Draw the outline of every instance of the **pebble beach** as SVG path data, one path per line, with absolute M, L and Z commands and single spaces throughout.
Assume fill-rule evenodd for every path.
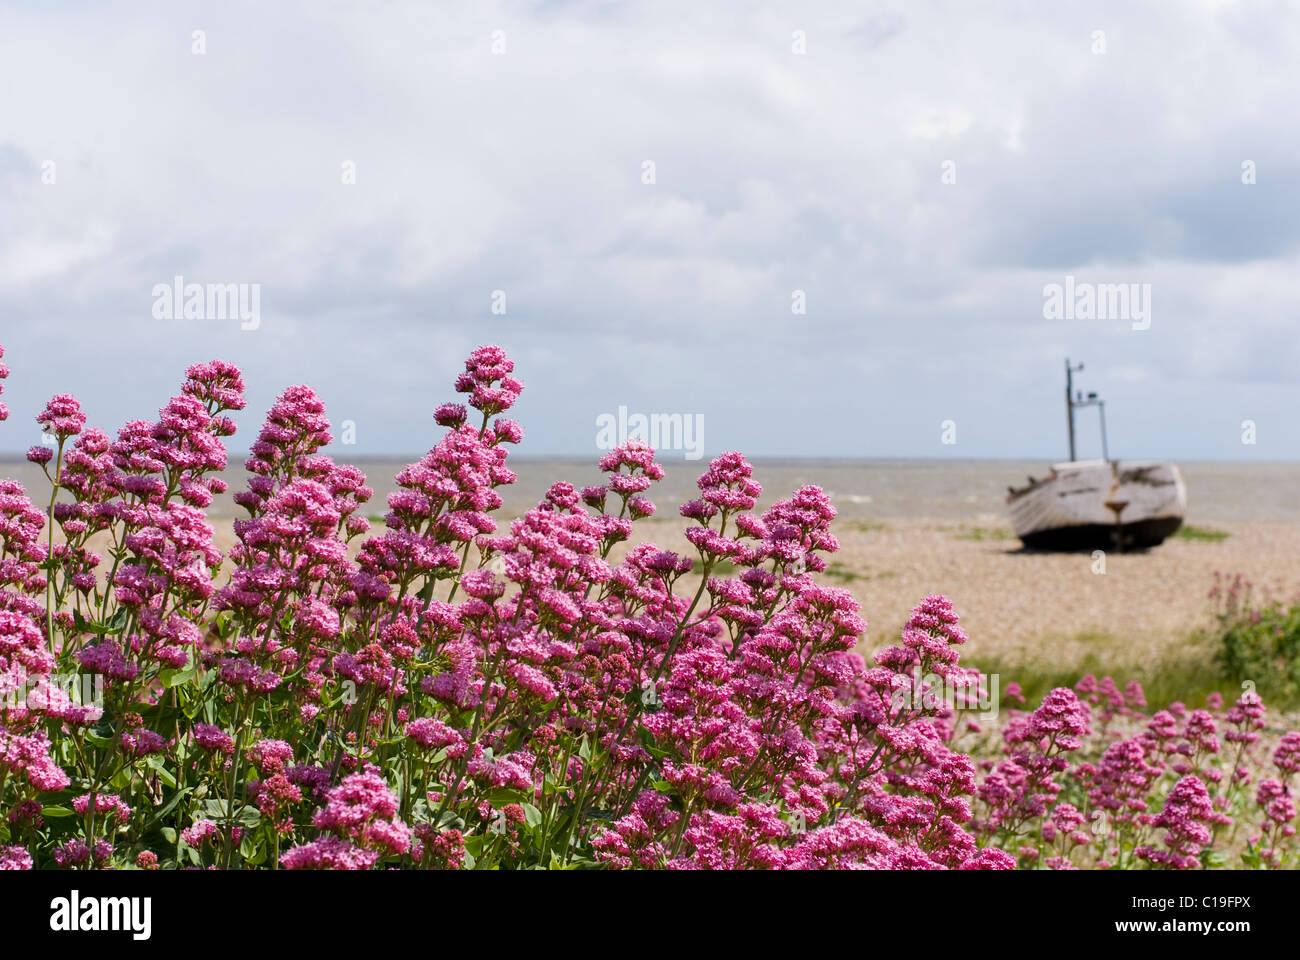
M 1293 494 L 1300 486 L 1300 463 L 1182 463 L 1190 505 L 1184 534 L 1144 553 L 1106 555 L 1103 573 L 1089 553 L 1029 553 L 1016 541 L 1001 505 L 1006 486 L 1046 471 L 1046 461 L 926 461 L 757 460 L 754 473 L 765 486 L 759 510 L 808 482 L 828 490 L 839 514 L 833 528 L 842 545 L 824 579 L 854 592 L 870 625 L 863 646 L 865 653 L 893 642 L 913 606 L 928 593 L 944 593 L 953 601 L 971 638 L 965 656 L 972 662 L 1069 667 L 1095 654 L 1119 672 L 1160 661 L 1204 661 L 1208 651 L 1196 647 L 1196 631 L 1211 622 L 1210 592 L 1216 573 L 1241 574 L 1258 585 L 1289 596 L 1300 588 L 1300 506 Z M 649 492 L 659 507 L 655 517 L 636 525 L 633 542 L 653 541 L 665 548 L 690 553 L 677 507 L 695 495 L 694 479 L 707 464 L 664 458 L 666 477 Z M 595 458 L 513 458 L 519 482 L 502 490 L 506 501 L 496 516 L 501 524 L 537 503 L 551 483 L 563 479 L 578 485 L 600 482 Z M 376 492 L 366 512 L 378 523 L 395 475 L 410 458 L 357 460 Z M 209 510 L 223 552 L 234 542 L 231 521 L 242 513 L 225 494 Z M 37 469 L 19 459 L 0 464 L 0 474 L 19 478 L 39 503 L 48 487 Z M 225 472 L 234 492 L 244 483 L 238 461 Z M 337 459 L 348 460 L 346 450 L 331 451 Z

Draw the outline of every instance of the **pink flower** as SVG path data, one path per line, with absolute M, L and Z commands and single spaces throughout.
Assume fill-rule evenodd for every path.
M 34 867 L 32 858 L 26 849 L 20 845 L 0 845 L 0 871 L 11 870 L 30 870 Z
M 1273 779 L 1264 779 L 1259 785 L 1256 795 L 1256 802 L 1264 811 L 1267 818 L 1284 827 L 1289 826 L 1296 816 L 1296 804 L 1283 783 Z
M 376 851 L 357 846 L 338 836 L 327 835 L 309 843 L 297 846 L 284 853 L 279 860 L 282 868 L 290 870 L 368 870 L 378 861 L 380 854 Z
M 133 758 L 141 758 L 150 754 L 161 753 L 166 747 L 166 743 L 162 737 L 155 732 L 142 727 L 139 727 L 123 732 L 120 739 L 123 752 L 126 756 Z
M 218 845 L 221 841 L 221 830 L 215 822 L 205 819 L 196 820 L 191 826 L 181 831 L 181 838 L 185 844 L 198 850 L 204 843 L 210 842 Z
M 270 774 L 282 771 L 293 759 L 293 747 L 285 741 L 272 739 L 262 739 L 248 748 L 248 758 L 257 768 L 265 773 Z
M 434 415 L 435 421 L 440 425 L 454 428 L 458 428 L 465 422 L 467 415 L 466 407 L 460 404 L 447 403 L 437 406 Z
M 91 848 L 84 840 L 77 838 L 65 842 L 54 850 L 53 857 L 57 866 L 67 869 L 92 867 L 98 869 L 106 864 L 114 852 L 111 844 L 104 840 L 96 840 L 93 846 L 93 856 Z
M 635 438 L 598 458 L 604 482 L 584 487 L 554 477 L 534 506 L 513 519 L 498 517 L 524 427 L 507 416 L 523 390 L 502 347 L 475 348 L 455 382 L 462 402 L 437 405 L 433 419 L 445 429 L 431 450 L 399 471 L 378 529 L 367 518 L 374 492 L 363 472 L 321 452 L 332 439 L 324 402 L 308 385 L 289 386 L 272 405 L 251 448 L 233 546 L 224 557 L 206 512 L 223 491 L 232 413 L 246 406 L 241 371 L 220 360 L 194 365 L 155 421 L 131 420 L 114 435 L 86 427 L 76 400 L 60 394 L 38 419 L 63 446 L 39 445 L 32 459 L 48 464 L 61 448 L 60 493 L 48 518 L 15 481 L 0 480 L 0 781 L 6 786 L 0 868 L 110 866 L 113 836 L 130 841 L 136 867 L 158 869 L 160 854 L 140 849 L 172 779 L 192 789 L 181 853 L 211 868 L 248 867 L 243 831 L 218 817 L 231 808 L 262 815 L 254 850 L 287 869 L 611 867 L 639 869 L 1061 869 L 1110 865 L 1200 866 L 1251 782 L 1258 807 L 1244 862 L 1278 866 L 1291 859 L 1300 733 L 1285 734 L 1267 758 L 1251 749 L 1267 735 L 1263 701 L 1247 693 L 1228 712 L 1212 697 L 1203 711 L 1176 702 L 1148 715 L 1141 686 L 1091 673 L 1023 710 L 1024 691 L 1008 682 L 997 727 L 973 719 L 986 678 L 963 661 L 967 638 L 953 601 L 938 593 L 921 598 L 893 644 L 863 655 L 867 623 L 852 592 L 821 580 L 838 545 L 831 497 L 810 484 L 760 510 L 755 467 L 735 450 L 711 460 L 681 512 L 686 527 L 657 526 L 671 541 L 630 543 L 635 524 L 657 514 L 650 492 L 665 475 L 652 447 Z M 77 702 L 54 681 L 69 672 L 94 680 L 108 708 Z M 62 801 L 77 815 L 61 825 L 49 813 Z M 99 835 L 77 837 L 92 811 Z M 46 591 L 64 599 L 47 621 Z
M 460 733 L 438 719 L 425 717 L 406 724 L 405 735 L 426 750 L 438 750 L 447 748 L 449 757 L 456 758 L 464 755 L 468 748 Z
M 511 407 L 522 391 L 524 385 L 508 375 L 514 370 L 514 365 L 501 347 L 492 345 L 477 347 L 465 362 L 465 372 L 457 379 L 455 387 L 458 392 L 470 394 L 469 404 L 487 417 L 503 412 Z
M 97 814 L 105 814 L 116 819 L 123 824 L 131 818 L 132 810 L 118 796 L 98 793 L 95 797 L 95 809 Z M 72 804 L 75 812 L 84 818 L 90 806 L 90 794 L 85 794 L 74 799 Z
M 1152 821 L 1152 826 L 1165 829 L 1164 844 L 1167 850 L 1160 850 L 1147 845 L 1138 847 L 1134 852 L 1137 857 L 1157 865 L 1175 869 L 1190 869 L 1200 866 L 1200 855 L 1211 839 L 1210 824 L 1230 824 L 1232 819 L 1215 810 L 1204 783 L 1196 776 L 1188 775 L 1178 781 L 1167 796 L 1161 813 Z
M 245 385 L 240 370 L 232 364 L 219 360 L 193 365 L 186 372 L 186 382 L 183 387 L 184 394 L 195 398 L 205 405 L 210 416 L 226 410 L 243 410 L 246 404 L 244 397 Z
M 406 852 L 410 845 L 409 829 L 397 818 L 397 798 L 381 777 L 374 771 L 351 774 L 338 786 L 327 793 L 325 807 L 319 810 L 313 818 L 313 825 L 319 830 L 329 832 L 380 855 L 398 855 Z
M 1282 773 L 1288 776 L 1300 771 L 1300 732 L 1292 731 L 1285 734 L 1279 742 L 1273 755 L 1273 762 Z
M 234 739 L 218 727 L 208 724 L 196 724 L 194 728 L 194 740 L 204 750 L 229 754 L 234 752 Z
M 84 427 L 86 420 L 85 414 L 81 412 L 79 402 L 70 394 L 56 394 L 46 405 L 44 409 L 36 418 L 37 423 L 41 425 L 44 431 L 61 439 L 79 434 Z

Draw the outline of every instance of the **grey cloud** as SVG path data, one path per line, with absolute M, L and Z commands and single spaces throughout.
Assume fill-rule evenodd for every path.
M 939 419 L 962 418 L 960 456 L 1034 455 L 1060 447 L 1056 381 L 1062 355 L 1086 359 L 1114 405 L 1116 443 L 1150 455 L 1243 456 L 1236 434 L 1208 429 L 1246 408 L 1275 424 L 1258 456 L 1296 457 L 1300 438 L 1285 385 L 1300 354 L 1290 282 L 1297 265 L 1297 132 L 1283 121 L 1296 101 L 1300 13 L 1272 5 L 1104 4 L 1086 10 L 1029 4 L 978 12 L 958 3 L 887 3 L 866 17 L 854 3 L 638 6 L 612 3 L 168 5 L 129 2 L 74 8 L 6 7 L 0 25 L 15 54 L 0 62 L 0 84 L 31 91 L 8 111 L 0 164 L 0 332 L 12 369 L 0 449 L 19 450 L 33 442 L 21 429 L 53 390 L 76 390 L 102 426 L 153 412 L 175 388 L 187 363 L 219 355 L 245 366 L 252 396 L 237 447 L 285 384 L 312 382 L 337 418 L 358 422 L 358 453 L 414 453 L 429 443 L 429 417 L 470 347 L 500 341 L 514 353 L 528 388 L 518 409 L 532 453 L 593 453 L 593 416 L 618 407 L 705 413 L 707 451 L 738 447 L 752 454 L 952 456 L 936 442 Z M 1043 320 L 1041 287 L 1066 275 L 1153 283 L 1156 314 L 1151 330 Z M 215 321 L 159 323 L 149 315 L 151 286 L 179 274 L 195 282 L 260 282 L 265 322 L 255 333 Z M 40 161 L 59 160 L 58 186 L 39 185 Z M 1240 184 L 1241 160 L 1257 161 L 1259 183 Z M 207 30 L 208 54 L 189 54 L 194 28 Z M 1090 53 L 1090 31 L 1106 28 L 1108 53 Z M 792 30 L 808 32 L 808 55 L 791 54 Z M 792 290 L 807 291 L 808 314 L 791 314 Z M 490 54 L 494 29 L 506 31 L 508 55 Z M 509 313 L 494 317 L 488 298 L 504 289 Z M 357 163 L 357 185 L 340 184 L 341 163 Z M 957 184 L 939 182 L 944 160 L 957 163 Z M 640 183 L 642 161 L 655 161 L 657 183 Z

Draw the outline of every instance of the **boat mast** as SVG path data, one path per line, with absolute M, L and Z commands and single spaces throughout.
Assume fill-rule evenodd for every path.
M 1100 419 L 1103 459 L 1109 461 L 1107 442 L 1106 427 L 1104 407 L 1104 401 L 1099 400 L 1098 403 Z
M 1074 420 L 1074 411 L 1076 407 L 1098 406 L 1099 410 L 1103 459 L 1109 461 L 1105 419 L 1104 403 L 1095 392 L 1091 392 L 1085 397 L 1081 390 L 1077 396 L 1073 395 L 1072 374 L 1084 370 L 1084 363 L 1072 367 L 1067 357 L 1065 362 L 1066 376 L 1066 398 L 1069 440 L 1070 462 L 1076 461 L 1076 450 Z
M 1065 393 L 1067 412 L 1069 447 L 1069 460 L 1072 462 L 1076 460 L 1076 451 L 1074 421 L 1074 411 L 1075 403 L 1072 388 L 1072 373 L 1084 370 L 1084 363 L 1072 367 L 1067 357 L 1065 361 L 1066 381 Z

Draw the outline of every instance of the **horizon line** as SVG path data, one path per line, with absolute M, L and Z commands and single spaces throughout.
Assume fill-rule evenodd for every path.
M 841 454 L 745 454 L 746 459 L 752 461 L 770 461 L 917 462 L 937 463 L 1008 462 L 1045 462 L 1049 464 L 1071 462 L 1064 458 L 1041 455 L 938 456 L 912 455 L 887 455 L 865 456 Z M 1253 458 L 1154 456 L 1111 458 L 1117 462 L 1129 460 L 1227 464 L 1300 464 L 1299 455 L 1292 458 L 1271 459 Z M 317 452 L 340 460 L 361 460 L 412 463 L 423 457 L 428 451 L 405 453 L 359 453 L 350 457 L 342 457 L 329 445 Z M 511 461 L 566 461 L 595 463 L 604 451 L 595 454 L 511 452 Z M 723 450 L 694 460 L 657 453 L 665 464 L 699 464 L 705 466 Z M 25 451 L 0 451 L 0 464 L 27 463 Z M 228 462 L 244 462 L 250 454 L 231 454 Z

